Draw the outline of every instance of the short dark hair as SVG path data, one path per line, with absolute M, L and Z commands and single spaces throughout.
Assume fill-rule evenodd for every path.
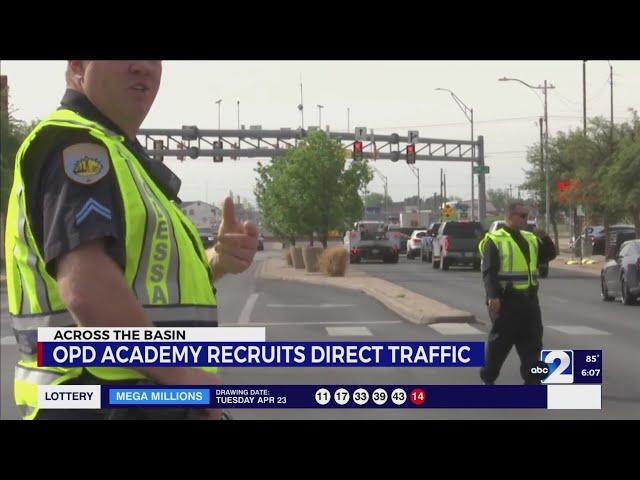
M 514 201 L 516 202 L 510 202 L 508 205 L 507 210 L 507 214 L 510 215 L 515 214 L 518 208 L 518 207 L 522 207 L 527 208 L 527 207 L 523 202 L 519 201 Z

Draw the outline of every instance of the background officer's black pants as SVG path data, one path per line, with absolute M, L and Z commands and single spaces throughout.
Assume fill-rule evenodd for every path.
M 492 322 L 492 326 L 487 343 L 485 359 L 485 365 L 480 372 L 481 379 L 486 383 L 493 384 L 498 377 L 502 366 L 512 347 L 515 346 L 521 362 L 520 372 L 525 384 L 538 384 L 539 380 L 531 373 L 531 368 L 535 366 L 540 359 L 543 331 L 540 308 L 537 295 L 532 297 L 514 293 L 501 297 L 501 311 L 496 315 L 489 313 Z

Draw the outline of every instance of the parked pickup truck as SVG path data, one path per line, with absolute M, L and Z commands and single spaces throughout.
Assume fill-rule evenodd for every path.
M 478 245 L 483 236 L 484 230 L 482 224 L 478 222 L 448 221 L 441 224 L 437 234 L 433 239 L 432 246 L 432 266 L 436 269 L 441 267 L 442 270 L 448 270 L 451 265 L 461 265 L 470 266 L 475 270 L 480 270 L 481 260 L 481 256 L 478 249 Z
M 385 263 L 398 263 L 400 244 L 400 236 L 399 232 L 389 232 L 388 227 L 384 222 L 376 221 L 359 221 L 354 224 L 354 229 L 346 232 L 344 239 L 344 243 L 350 254 L 350 263 L 358 263 L 362 260 L 381 260 Z

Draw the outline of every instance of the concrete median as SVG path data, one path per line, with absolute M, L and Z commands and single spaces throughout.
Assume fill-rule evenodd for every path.
M 307 273 L 287 266 L 285 260 L 280 258 L 269 258 L 262 263 L 259 273 L 260 278 L 300 282 L 317 285 L 334 287 L 363 292 L 377 300 L 390 310 L 414 324 L 452 323 L 450 322 L 471 323 L 477 322 L 475 316 L 468 312 L 460 310 L 411 291 L 391 282 L 378 278 L 369 276 L 362 272 L 349 269 L 345 277 L 329 277 L 321 273 Z

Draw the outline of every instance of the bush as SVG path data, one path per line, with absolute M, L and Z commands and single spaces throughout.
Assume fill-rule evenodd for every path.
M 349 252 L 343 247 L 337 246 L 326 249 L 320 257 L 320 271 L 330 276 L 344 276 L 346 271 L 349 259 Z

